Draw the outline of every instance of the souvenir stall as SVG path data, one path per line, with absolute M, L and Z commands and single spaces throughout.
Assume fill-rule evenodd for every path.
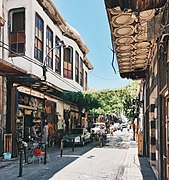
M 17 110 L 16 113 L 16 134 L 20 136 L 26 141 L 28 141 L 31 135 L 31 127 L 34 126 L 38 137 L 41 138 L 42 132 L 42 122 L 44 118 L 44 99 L 43 99 L 36 97 L 20 92 L 18 92 Z

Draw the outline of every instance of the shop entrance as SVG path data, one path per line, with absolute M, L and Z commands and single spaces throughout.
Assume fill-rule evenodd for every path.
M 35 97 L 19 92 L 18 95 L 18 103 L 16 117 L 16 132 L 17 136 L 21 136 L 26 142 L 29 141 L 29 140 L 31 136 L 31 129 L 34 125 L 36 131 L 37 137 L 41 138 L 42 134 L 42 125 L 44 118 L 44 106 L 43 101 L 45 100 Z

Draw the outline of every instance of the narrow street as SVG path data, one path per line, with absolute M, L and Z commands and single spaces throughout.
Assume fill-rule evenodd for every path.
M 99 180 L 103 179 L 112 180 L 138 180 L 145 179 L 154 180 L 156 179 L 153 172 L 150 168 L 148 162 L 143 158 L 138 158 L 137 153 L 137 145 L 135 141 L 132 141 L 132 133 L 128 133 L 125 128 L 122 133 L 120 130 L 115 132 L 110 142 L 105 147 L 101 148 L 97 146 L 90 151 L 85 154 L 71 164 L 60 171 L 53 176 L 50 180 L 64 180 L 69 179 L 73 180 L 80 179 Z M 144 162 L 142 168 L 141 164 L 142 159 Z
M 44 180 L 48 179 L 55 180 L 72 180 L 81 179 L 98 180 L 105 179 L 110 180 L 131 179 L 138 180 L 142 178 L 155 180 L 153 173 L 148 164 L 144 165 L 144 169 L 141 167 L 137 168 L 140 164 L 137 157 L 137 144 L 131 140 L 132 133 L 128 133 L 125 128 L 124 131 L 116 131 L 108 144 L 100 149 L 98 141 L 87 144 L 83 147 L 75 147 L 74 151 L 69 147 L 64 148 L 63 157 L 60 157 L 60 149 L 58 148 L 50 149 L 49 154 L 49 160 L 46 165 L 36 163 L 32 164 L 25 164 L 23 171 L 23 177 L 18 178 L 19 166 L 19 161 L 1 162 L 0 164 L 4 163 L 8 163 L 8 165 L 0 167 L 0 179 L 5 179 L 9 180 L 18 179 L 29 179 Z

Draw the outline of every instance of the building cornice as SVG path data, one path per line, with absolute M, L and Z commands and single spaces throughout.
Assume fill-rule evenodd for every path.
M 86 45 L 83 41 L 79 34 L 77 34 L 77 32 L 73 30 L 73 28 L 65 21 L 63 17 L 58 10 L 52 0 L 37 0 L 38 2 L 53 22 L 55 24 L 58 26 L 64 36 L 66 36 L 71 39 L 75 41 L 81 50 L 84 54 L 85 56 L 89 51 Z

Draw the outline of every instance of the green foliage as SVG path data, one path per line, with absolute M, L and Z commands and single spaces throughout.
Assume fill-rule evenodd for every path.
M 140 83 L 139 81 L 133 81 L 131 84 L 126 86 L 122 88 L 116 89 L 109 89 L 105 90 L 97 91 L 92 92 L 96 97 L 100 103 L 101 107 L 92 109 L 92 112 L 96 114 L 111 114 L 115 113 L 119 115 L 123 112 L 128 118 L 132 118 L 138 115 L 139 108 L 139 102 L 138 98 Z
M 97 114 L 111 114 L 115 113 L 119 115 L 123 112 L 129 119 L 133 118 L 138 116 L 139 110 L 139 97 L 138 99 L 140 83 L 139 81 L 133 81 L 131 84 L 119 89 L 110 89 L 98 91 L 94 91 L 74 92 L 68 92 L 64 93 L 63 98 L 67 101 L 71 102 L 77 105 L 78 106 L 80 111 L 84 109 L 92 113 Z
M 88 111 L 94 108 L 98 108 L 100 105 L 100 104 L 95 95 L 91 93 L 84 92 L 80 92 L 81 91 L 77 92 L 65 92 L 63 95 L 63 99 L 72 103 L 78 106 L 78 107 L 80 111 L 84 109 L 86 110 L 84 111 Z

